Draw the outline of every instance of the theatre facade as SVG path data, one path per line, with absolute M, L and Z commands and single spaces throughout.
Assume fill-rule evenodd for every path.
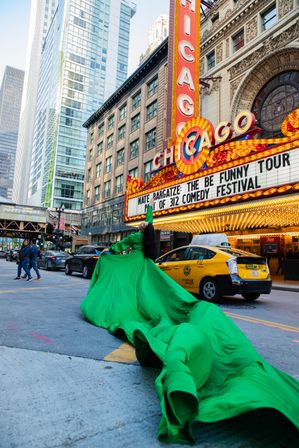
M 98 240 L 103 240 L 103 235 L 95 229 L 101 228 L 98 211 L 117 200 L 120 205 L 120 224 L 136 226 L 143 218 L 149 203 L 154 203 L 155 227 L 161 231 L 161 249 L 168 249 L 173 243 L 173 235 L 182 232 L 189 234 L 225 232 L 233 245 L 257 253 L 272 254 L 273 258 L 282 252 L 299 249 L 299 0 L 253 1 L 219 0 L 201 21 L 200 73 L 202 79 L 199 95 L 199 113 L 181 125 L 176 136 L 168 140 L 167 99 L 169 95 L 169 66 L 166 41 L 86 123 L 90 136 L 95 134 L 99 126 L 107 126 L 100 163 L 111 157 L 112 173 L 102 173 L 99 178 L 92 174 L 97 162 L 87 159 L 83 221 L 82 226 Z M 116 164 L 120 143 L 115 142 L 112 149 L 108 148 L 108 122 L 111 115 L 118 115 L 122 103 L 127 103 L 126 138 L 123 144 L 125 161 L 121 168 Z M 132 133 L 132 107 L 134 96 L 139 89 L 143 98 L 140 105 L 141 122 L 138 134 L 139 146 L 137 175 L 130 176 Z M 154 117 L 148 119 L 148 111 L 152 101 L 146 96 L 151 79 L 157 79 L 156 110 Z M 122 191 L 109 198 L 104 198 L 107 179 L 113 184 L 119 175 L 123 175 Z M 113 227 L 106 226 L 106 235 L 112 240 L 122 237 L 126 229 Z M 192 79 L 178 71 L 179 85 L 192 87 Z M 155 144 L 149 149 L 146 145 L 147 133 L 155 127 Z M 175 106 L 184 108 L 187 115 L 192 102 L 179 94 L 184 99 Z M 182 53 L 188 61 L 191 57 L 191 43 L 186 43 Z M 88 142 L 88 151 L 95 150 L 97 143 L 94 138 Z M 101 192 L 96 201 L 93 192 L 98 185 Z M 114 133 L 118 132 L 121 123 L 116 119 Z M 150 173 L 144 169 L 150 161 Z

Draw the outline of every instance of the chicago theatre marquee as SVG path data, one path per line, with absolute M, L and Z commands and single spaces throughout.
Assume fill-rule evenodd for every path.
M 135 226 L 144 218 L 148 204 L 154 203 L 155 228 L 163 231 L 186 232 L 194 234 L 226 232 L 234 245 L 257 252 L 263 251 L 262 245 L 271 247 L 274 252 L 283 249 L 299 249 L 299 0 L 219 0 L 199 19 L 201 5 L 199 0 L 171 1 L 170 37 L 168 43 L 168 57 L 165 63 L 168 72 L 166 110 L 159 127 L 161 145 L 155 148 L 152 158 L 152 170 L 150 179 L 141 176 L 129 177 L 124 192 L 124 223 Z M 95 119 L 88 122 L 91 126 L 96 124 Z

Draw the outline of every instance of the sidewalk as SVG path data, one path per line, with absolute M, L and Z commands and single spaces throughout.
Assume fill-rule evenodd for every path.
M 272 281 L 272 289 L 279 290 L 294 292 L 299 292 L 299 281 L 285 280 L 284 279 L 282 275 L 271 275 Z

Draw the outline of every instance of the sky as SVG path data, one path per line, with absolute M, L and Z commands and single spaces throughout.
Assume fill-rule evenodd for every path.
M 26 54 L 31 0 L 0 0 L 0 82 L 1 84 L 6 64 L 19 69 L 25 70 Z M 131 29 L 129 59 L 129 67 L 128 74 L 132 73 L 138 66 L 140 54 L 147 48 L 148 36 L 148 29 L 159 15 L 169 13 L 169 0 L 134 0 L 137 5 L 137 10 L 131 22 Z

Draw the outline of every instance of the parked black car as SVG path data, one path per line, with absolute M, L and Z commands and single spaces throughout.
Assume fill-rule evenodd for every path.
M 83 277 L 87 279 L 91 278 L 95 266 L 100 254 L 104 248 L 104 246 L 87 245 L 85 246 L 81 246 L 75 254 L 66 260 L 65 267 L 65 274 L 70 275 L 74 272 L 82 273 Z
M 49 250 L 42 253 L 40 258 L 39 261 L 39 267 L 47 270 L 52 269 L 64 269 L 65 267 L 65 262 L 69 255 L 64 252 L 60 251 Z
M 9 262 L 18 261 L 18 258 L 19 250 L 11 250 L 7 252 L 6 257 L 6 261 L 11 261 Z
M 2 250 L 0 250 L 0 258 L 6 258 L 7 252 L 8 251 Z

